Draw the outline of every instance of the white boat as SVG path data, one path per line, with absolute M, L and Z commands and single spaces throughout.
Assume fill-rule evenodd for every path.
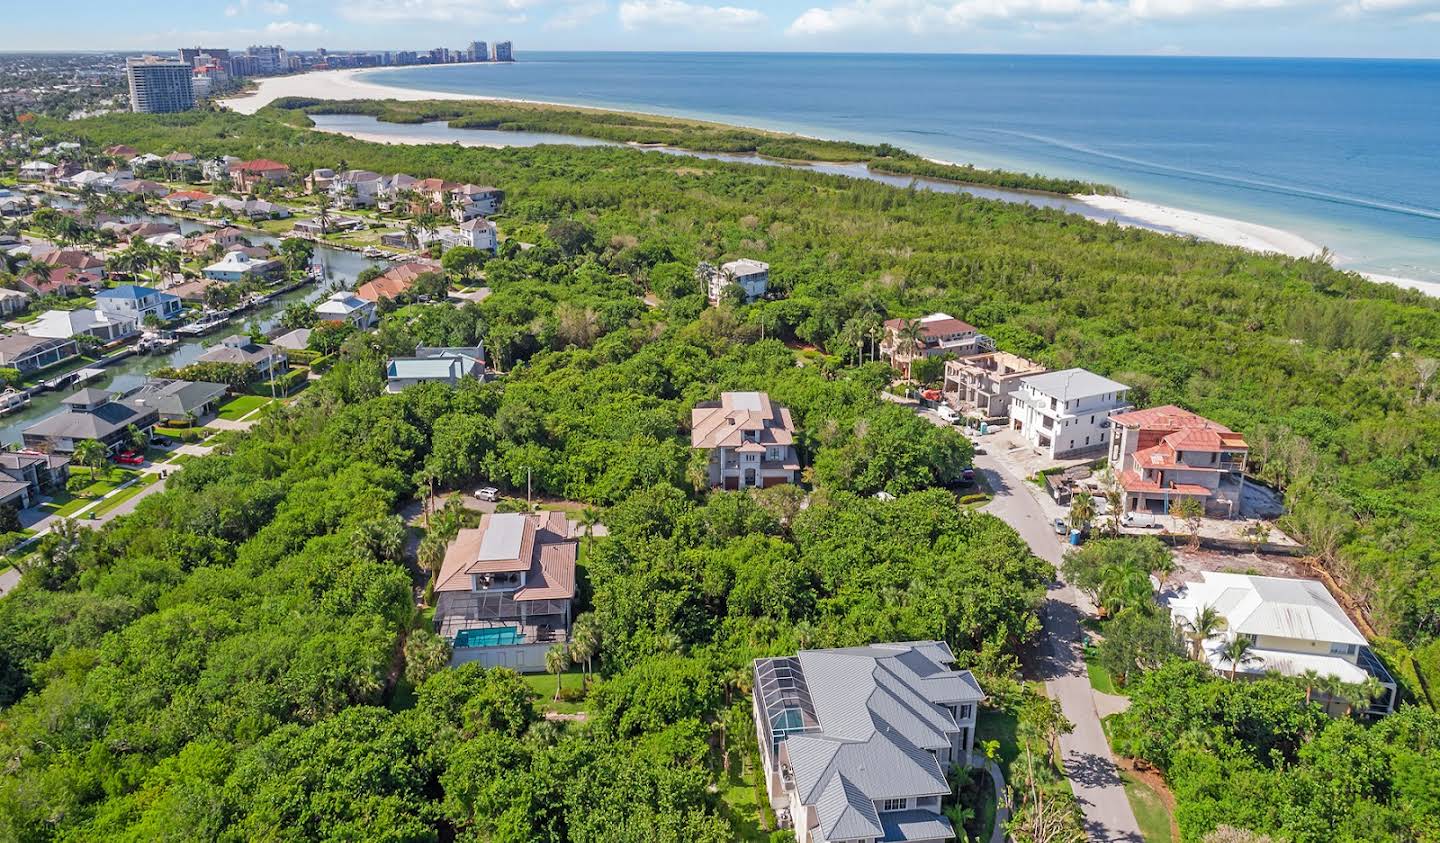
M 28 392 L 11 388 L 0 392 L 0 417 L 23 408 L 29 404 L 30 396 Z

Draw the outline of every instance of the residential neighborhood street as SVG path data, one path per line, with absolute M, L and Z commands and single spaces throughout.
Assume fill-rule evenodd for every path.
M 1074 730 L 1060 739 L 1065 770 L 1086 817 L 1086 832 L 1093 841 L 1144 841 L 1102 729 L 1094 696 L 1080 652 L 1080 609 L 1075 591 L 1059 582 L 1051 588 L 1043 614 L 1044 632 L 1040 647 L 1043 663 L 1034 666 L 1045 680 L 1048 694 L 1060 702 L 1064 714 L 1074 725 Z M 982 472 L 996 497 L 984 510 L 1009 523 L 1025 539 L 1036 555 L 1058 566 L 1065 546 L 1052 530 L 1051 521 L 1061 513 L 1058 507 L 1045 508 L 1046 499 L 992 454 L 975 458 L 975 467 Z

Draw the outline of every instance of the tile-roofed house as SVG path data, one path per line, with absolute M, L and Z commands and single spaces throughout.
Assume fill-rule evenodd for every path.
M 132 158 L 139 154 L 138 150 L 130 146 L 121 144 L 107 147 L 103 150 L 106 155 L 117 157 L 122 157 L 128 159 Z
M 288 165 L 268 159 L 257 159 L 249 161 L 243 161 L 230 164 L 228 170 L 229 176 L 233 187 L 236 192 L 244 193 L 252 191 L 262 180 L 274 183 L 283 183 L 289 180 L 291 171 Z
M 993 342 L 972 325 L 943 312 L 936 312 L 915 320 L 899 318 L 884 321 L 885 334 L 880 345 L 880 356 L 907 377 L 911 377 L 911 365 L 922 358 L 948 355 L 961 357 L 995 350 Z M 908 325 L 916 325 L 915 337 L 908 336 Z
M 692 411 L 691 426 L 692 447 L 710 451 L 709 479 L 710 485 L 728 488 L 760 488 L 797 481 L 800 469 L 798 455 L 794 446 L 795 429 L 789 409 L 781 406 L 761 392 L 724 392 L 719 402 L 701 403 Z
M 20 287 L 36 296 L 53 295 L 68 297 L 76 296 L 89 289 L 100 287 L 103 282 L 98 273 L 78 271 L 68 266 L 57 266 L 43 273 L 34 271 L 21 275 L 17 281 Z
M 831 843 L 835 841 L 947 840 L 955 835 L 941 811 L 941 800 L 952 792 L 945 775 L 951 764 L 968 765 L 973 746 L 977 706 L 985 697 L 970 671 L 953 670 L 954 656 L 944 642 L 926 641 L 807 651 L 792 656 L 756 660 L 754 667 L 754 715 L 771 806 L 788 814 L 800 843 Z
M 1287 676 L 1300 677 L 1310 670 L 1353 687 L 1374 676 L 1388 690 L 1367 708 L 1371 715 L 1387 714 L 1394 708 L 1396 683 L 1368 646 L 1368 642 L 1321 581 L 1206 571 L 1199 581 L 1185 583 L 1167 605 L 1177 626 L 1194 619 L 1203 608 L 1213 608 L 1226 620 L 1222 628 L 1205 641 L 1192 643 L 1192 653 L 1220 673 L 1254 678 L 1275 671 Z M 1250 641 L 1250 663 L 1231 664 L 1225 653 L 1226 646 L 1239 635 Z M 1316 693 L 1310 695 L 1333 714 L 1351 707 L 1343 693 Z M 1367 709 L 1363 702 L 1355 707 Z
M 25 428 L 21 436 L 27 448 L 71 453 L 81 440 L 98 440 L 112 453 L 130 448 L 129 428 L 133 426 L 148 437 L 159 419 L 156 409 L 128 399 L 114 400 L 107 391 L 96 389 L 83 389 L 63 399 L 61 411 Z
M 982 419 L 1000 419 L 1008 417 L 1012 395 L 1022 378 L 1045 372 L 1042 365 L 1008 352 L 994 351 L 947 361 L 945 366 L 942 395 L 950 407 L 965 413 L 972 413 Z
M 1125 492 L 1123 507 L 1126 512 L 1139 510 L 1159 514 L 1168 513 L 1173 502 L 1186 497 L 1199 500 L 1208 513 L 1229 518 L 1239 513 L 1249 446 L 1241 435 L 1216 422 L 1172 404 L 1116 414 L 1110 418 L 1114 431 L 1109 459 Z
M 476 529 L 461 529 L 447 550 L 435 584 L 437 632 L 455 642 L 453 664 L 476 660 L 487 666 L 502 665 L 529 672 L 544 670 L 544 652 L 555 643 L 567 641 L 576 581 L 575 572 L 578 544 L 568 539 L 572 528 L 562 512 L 496 513 L 483 515 Z
M 168 194 L 163 199 L 165 204 L 176 210 L 189 210 L 196 209 L 216 199 L 214 195 L 203 191 L 195 190 L 185 190 Z
M 1054 460 L 1098 449 L 1108 449 L 1111 441 L 1110 417 L 1130 408 L 1127 398 L 1129 386 L 1080 368 L 1073 368 L 1023 377 L 1013 392 L 1009 415 L 1011 429 L 1020 433 L 1030 446 Z
M 383 298 L 395 299 L 408 292 L 421 275 L 442 271 L 438 261 L 427 259 L 417 259 L 406 261 L 395 265 L 381 275 L 359 286 L 355 292 L 358 297 L 377 304 Z
M 65 248 L 49 254 L 45 258 L 47 262 L 72 269 L 78 272 L 95 274 L 104 277 L 105 273 L 105 262 L 103 258 L 82 249 Z
M 23 373 L 30 373 L 78 356 L 79 350 L 77 343 L 71 338 L 45 338 L 19 334 L 0 337 L 0 366 L 18 369 Z
M 474 347 L 451 348 L 447 347 L 418 347 L 415 356 L 391 358 L 386 364 L 387 392 L 396 393 L 421 383 L 443 383 L 453 387 L 466 379 L 483 380 L 485 373 L 483 347 L 478 345 Z

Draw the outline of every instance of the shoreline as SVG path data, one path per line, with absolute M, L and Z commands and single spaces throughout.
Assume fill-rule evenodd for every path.
M 1131 220 L 1140 220 L 1148 230 L 1189 237 L 1263 253 L 1277 253 L 1297 259 L 1319 254 L 1322 247 L 1299 234 L 1275 227 L 1118 196 L 1082 195 L 1069 197 L 1103 213 L 1114 214 L 1113 221 L 1122 226 L 1137 227 Z M 598 111 L 618 110 L 539 100 L 393 87 L 365 81 L 357 77 L 373 68 L 352 68 L 259 79 L 255 93 L 219 100 L 219 104 L 247 116 L 279 98 L 298 97 L 328 100 L 374 99 L 412 102 L 431 100 L 484 101 L 553 106 Z M 1440 283 L 1356 270 L 1349 270 L 1375 283 L 1389 284 L 1440 298 Z M 430 144 L 434 140 L 412 136 L 333 131 L 359 140 L 393 144 Z M 649 116 L 673 118 L 677 115 L 631 110 Z M 775 131 L 767 128 L 728 124 L 759 131 Z M 472 145 L 495 148 L 495 144 L 476 143 Z

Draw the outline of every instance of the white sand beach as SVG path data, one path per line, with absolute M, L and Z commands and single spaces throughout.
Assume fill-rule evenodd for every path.
M 1272 252 L 1294 257 L 1307 257 L 1319 253 L 1322 247 L 1300 235 L 1273 227 L 1116 196 L 1087 195 L 1075 198 L 1093 208 L 1143 222 L 1145 227 L 1260 252 Z M 367 69 L 343 69 L 260 79 L 255 94 L 222 100 L 221 104 L 243 114 L 252 114 L 275 100 L 290 96 L 323 99 L 390 99 L 402 101 L 417 101 L 430 99 L 483 100 L 553 104 L 539 101 L 394 87 L 374 83 L 359 78 Z M 1440 296 L 1440 284 L 1375 273 L 1361 272 L 1370 280 L 1420 291 L 1429 295 Z M 356 139 L 382 143 L 430 143 L 429 139 L 354 131 L 341 132 Z M 495 146 L 481 141 L 464 145 Z M 1132 223 L 1116 220 L 1123 225 Z

